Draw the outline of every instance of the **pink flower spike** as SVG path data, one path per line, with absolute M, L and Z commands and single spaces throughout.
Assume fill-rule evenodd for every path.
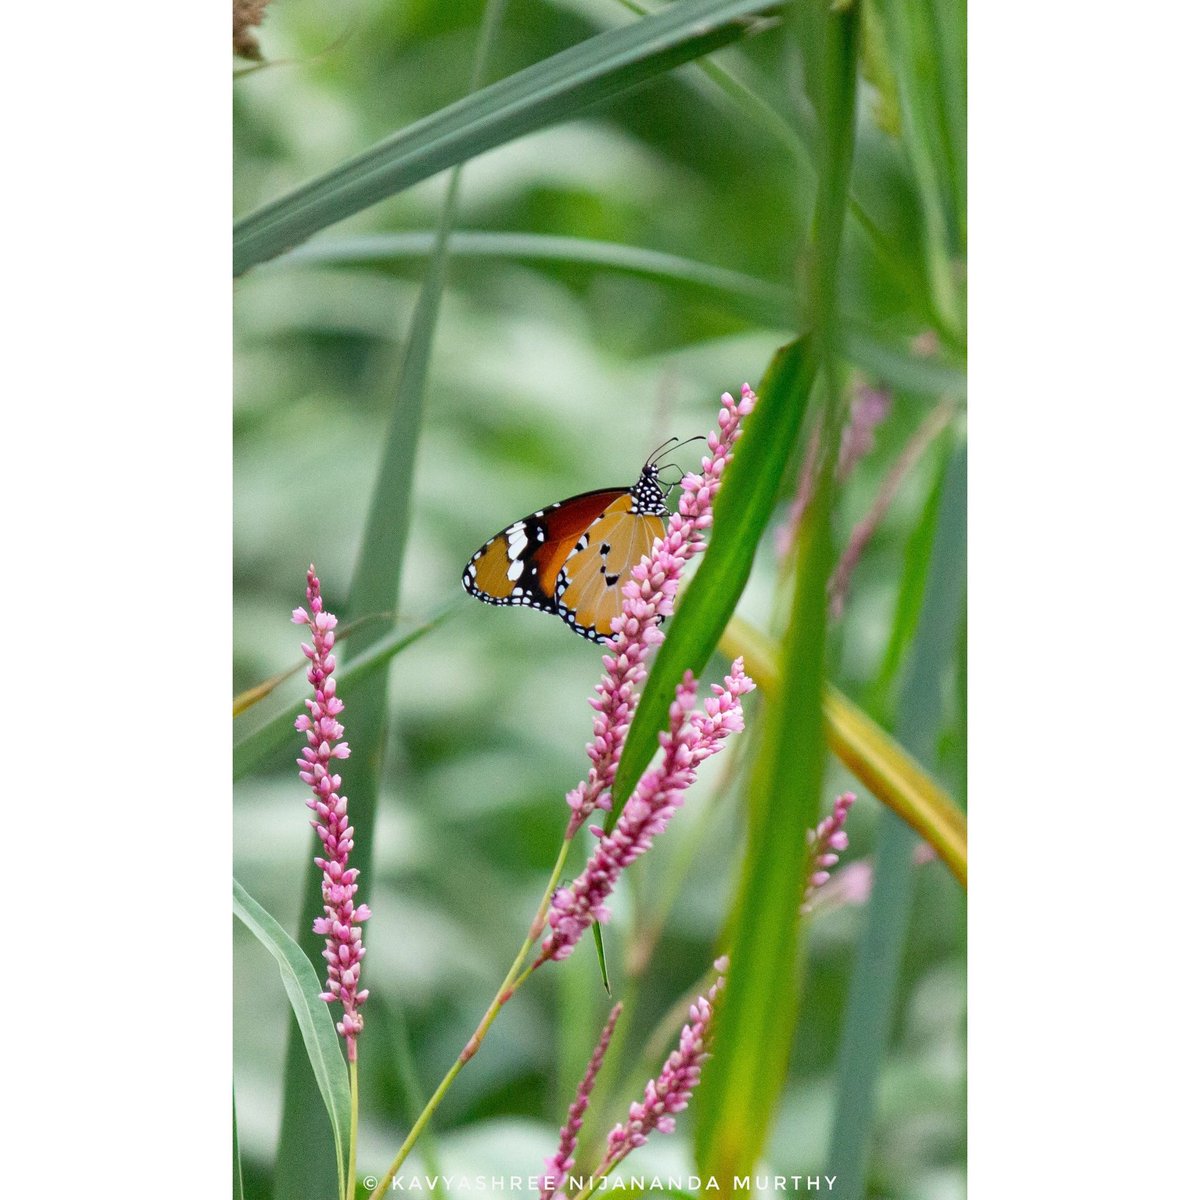
M 329 770 L 331 760 L 349 756 L 349 746 L 341 739 L 344 729 L 335 717 L 344 707 L 335 694 L 334 630 L 338 621 L 333 614 L 324 612 L 319 581 L 311 564 L 307 574 L 308 611 L 300 607 L 291 614 L 294 623 L 308 623 L 313 644 L 301 646 L 311 665 L 306 677 L 313 688 L 313 698 L 305 701 L 308 712 L 297 717 L 295 727 L 306 735 L 307 745 L 298 761 L 300 779 L 314 791 L 308 805 L 319 817 L 311 822 L 321 842 L 324 856 L 314 859 L 323 872 L 324 916 L 314 919 L 313 932 L 326 937 L 327 982 L 321 999 L 343 1005 L 343 1018 L 337 1025 L 338 1033 L 346 1039 L 348 1060 L 356 1060 L 356 1040 L 364 1025 L 359 1008 L 369 993 L 358 988 L 363 956 L 361 924 L 371 915 L 367 904 L 354 905 L 359 870 L 347 866 L 354 832 L 348 820 L 346 799 L 337 793 L 342 778 Z
M 871 860 L 859 859 L 844 866 L 832 873 L 828 881 L 817 890 L 810 908 L 814 914 L 832 911 L 838 908 L 865 904 L 869 898 L 873 884 L 874 868 Z M 914 847 L 913 862 L 915 866 L 920 866 L 935 860 L 937 855 L 927 842 L 921 841 Z
M 655 540 L 649 554 L 634 568 L 624 588 L 623 612 L 615 618 L 604 661 L 605 673 L 595 690 L 599 698 L 588 701 L 597 713 L 593 726 L 594 736 L 586 751 L 592 763 L 587 776 L 566 797 L 572 813 L 566 836 L 573 837 L 596 808 L 611 809 L 611 787 L 632 717 L 639 698 L 636 689 L 647 676 L 646 661 L 652 649 L 664 640 L 658 622 L 672 613 L 684 565 L 705 547 L 703 531 L 712 524 L 711 509 L 725 467 L 742 432 L 742 421 L 753 409 L 757 398 L 747 383 L 742 387 L 740 403 L 728 393 L 723 394 L 718 418 L 719 432 L 710 432 L 706 441 L 710 453 L 702 458 L 700 474 L 690 473 L 682 479 L 679 511 L 669 517 L 663 537 Z
M 543 1179 L 542 1200 L 551 1200 L 558 1192 L 564 1179 L 574 1165 L 574 1152 L 592 1089 L 608 1048 L 616 1022 L 622 1011 L 622 1004 L 618 1002 L 612 1009 L 568 1113 L 567 1121 L 561 1129 L 559 1147 L 555 1155 L 546 1159 L 547 1172 Z
M 812 910 L 814 898 L 819 889 L 830 880 L 830 869 L 837 864 L 840 852 L 844 852 L 848 845 L 848 836 L 843 828 L 851 806 L 856 798 L 855 793 L 845 792 L 835 800 L 832 813 L 818 824 L 815 830 L 808 830 L 809 860 L 810 875 L 801 907 L 801 912 L 808 915 Z
M 594 1174 L 601 1176 L 627 1156 L 632 1150 L 645 1143 L 650 1133 L 657 1131 L 668 1133 L 675 1129 L 674 1114 L 685 1109 L 694 1089 L 699 1082 L 701 1065 L 708 1057 L 706 1042 L 714 1002 L 725 981 L 722 972 L 706 996 L 700 996 L 689 1011 L 690 1020 L 682 1029 L 678 1048 L 671 1053 L 658 1077 L 647 1084 L 642 1100 L 631 1105 L 627 1122 L 616 1126 L 609 1134 L 607 1153 Z M 728 961 L 722 958 L 716 965 L 719 971 L 728 970 Z
M 551 928 L 535 966 L 551 959 L 567 958 L 585 931 L 595 922 L 605 923 L 609 915 L 604 903 L 613 890 L 622 871 L 645 852 L 683 802 L 685 792 L 695 780 L 698 764 L 719 751 L 726 736 L 743 728 L 741 696 L 754 689 L 754 682 L 745 674 L 740 657 L 732 665 L 723 685 L 713 685 L 713 697 L 695 709 L 696 684 L 689 671 L 678 688 L 670 712 L 668 731 L 659 735 L 664 753 L 660 764 L 647 770 L 623 810 L 611 834 L 602 836 L 583 871 L 569 887 L 560 888 L 553 898 L 547 920 Z

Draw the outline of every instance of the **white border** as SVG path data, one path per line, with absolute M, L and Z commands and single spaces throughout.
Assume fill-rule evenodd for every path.
M 970 13 L 971 409 L 970 561 L 971 623 L 970 1177 L 975 1195 L 1116 1196 L 1183 1195 L 1194 1175 L 1195 901 L 1197 608 L 1194 571 L 1197 456 L 1195 338 L 1198 261 L 1194 58 L 1200 35 L 1196 9 L 1178 3 L 1140 11 L 1107 6 L 973 5 Z
M 12 1194 L 90 1191 L 102 1181 L 121 1181 L 123 1194 L 227 1195 L 230 1184 L 229 751 L 230 544 L 229 12 L 219 5 L 137 8 L 73 5 L 58 9 L 21 6 L 6 13 L 4 291 L 8 301 L 3 393 L 5 779 L 8 1034 L 5 1073 L 18 1128 L 10 1128 L 4 1190 Z

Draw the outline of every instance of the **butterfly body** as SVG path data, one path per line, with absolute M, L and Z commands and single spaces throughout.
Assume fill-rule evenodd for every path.
M 466 592 L 489 604 L 526 606 L 555 614 L 579 635 L 597 642 L 611 635 L 613 620 L 622 608 L 622 586 L 632 570 L 665 530 L 665 493 L 658 481 L 659 467 L 650 460 L 633 487 L 586 492 L 540 509 L 500 531 L 478 549 L 465 567 L 462 578 Z

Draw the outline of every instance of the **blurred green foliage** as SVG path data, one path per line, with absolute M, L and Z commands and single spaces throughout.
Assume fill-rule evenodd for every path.
M 463 594 L 458 577 L 471 550 L 509 520 L 576 491 L 632 483 L 649 448 L 711 427 L 719 392 L 756 380 L 807 307 L 802 294 L 774 320 L 715 289 L 561 259 L 456 254 L 453 247 L 428 376 L 398 617 L 414 625 L 450 604 L 450 618 L 394 660 L 368 897 L 366 1026 L 361 1043 L 360 1173 L 382 1173 L 418 1109 L 470 1034 L 525 932 L 565 824 L 564 794 L 584 773 L 599 650 L 540 613 L 484 607 Z M 737 272 L 794 295 L 814 206 L 813 132 L 801 57 L 785 22 L 773 22 L 711 59 L 729 76 L 719 81 L 697 64 L 471 161 L 463 172 L 457 228 L 618 242 Z M 299 255 L 258 266 L 235 283 L 235 691 L 298 661 L 298 631 L 290 622 L 311 560 L 323 579 L 327 608 L 344 613 L 424 260 L 305 263 Z M 835 554 L 933 401 L 963 391 L 965 197 L 957 131 L 963 118 L 958 5 L 890 1 L 867 9 L 856 150 L 839 279 L 844 378 L 891 385 L 895 401 L 870 453 L 836 496 Z M 235 212 L 247 212 L 465 94 L 483 5 L 364 0 L 350 6 L 275 0 L 258 35 L 266 61 L 235 80 Z M 919 869 L 877 1110 L 868 1194 L 938 1200 L 965 1193 L 965 903 L 948 872 L 934 863 Z M 530 1174 L 541 1169 L 607 1008 L 591 953 L 535 974 L 450 1091 L 414 1161 L 451 1173 Z M 617 893 L 607 941 L 617 994 L 628 984 L 636 929 L 665 916 L 663 939 L 642 975 L 624 1042 L 630 1061 L 608 1063 L 598 1134 L 620 1117 L 647 1077 L 626 1073 L 651 1029 L 707 968 L 732 895 L 743 826 L 744 768 L 759 746 L 755 704 L 741 746 L 708 767 L 668 832 Z M 924 587 L 940 480 L 957 428 L 913 469 L 856 571 L 846 615 L 829 632 L 829 677 L 890 729 Z M 826 1164 L 845 1002 L 865 911 L 843 906 L 811 923 L 799 1023 L 764 1170 L 815 1175 Z M 271 959 L 241 927 L 235 929 L 235 1083 L 246 1196 L 271 1195 L 289 1011 Z M 304 792 L 287 751 L 274 754 L 235 788 L 235 874 L 288 931 L 302 926 L 301 897 L 312 873 Z M 490 62 L 492 81 L 633 18 L 616 2 L 512 0 Z M 440 175 L 320 233 L 312 251 L 361 234 L 433 230 L 447 181 Z M 965 643 L 958 638 L 940 679 L 943 722 L 933 769 L 957 798 L 965 796 Z M 738 612 L 778 635 L 785 615 L 780 564 L 769 530 Z M 630 1162 L 641 1173 L 690 1167 L 687 1113 L 676 1136 L 655 1138 Z M 865 795 L 850 816 L 851 859 L 871 857 L 880 809 Z M 294 679 L 261 708 L 297 703 L 302 689 Z M 825 800 L 853 782 L 830 763 Z M 343 664 L 367 644 L 365 630 L 340 647 Z M 235 738 L 263 719 L 257 708 L 235 723 Z M 343 720 L 356 749 L 352 693 Z

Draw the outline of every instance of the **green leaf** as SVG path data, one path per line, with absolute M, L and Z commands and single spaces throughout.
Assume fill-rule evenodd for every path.
M 951 797 L 875 722 L 831 683 L 825 682 L 824 707 L 828 748 L 871 793 L 914 829 L 931 845 L 965 889 L 967 885 L 967 831 L 965 815 Z M 735 614 L 721 639 L 721 649 L 731 657 L 742 654 L 748 674 L 755 680 L 768 703 L 780 693 L 779 650 L 772 640 Z
M 234 780 L 244 777 L 272 753 L 284 746 L 295 733 L 295 719 L 302 709 L 302 698 L 298 697 L 278 712 L 237 737 L 234 743 L 232 759 Z M 416 629 L 391 631 L 368 649 L 351 660 L 337 672 L 337 681 L 344 698 L 364 680 L 382 669 L 396 655 L 439 626 L 458 610 L 447 608 Z
M 865 1194 L 876 1089 L 886 1054 L 913 891 L 913 853 L 917 839 L 915 833 L 891 811 L 882 816 L 866 929 L 859 945 L 845 1016 L 838 1065 L 838 1089 L 827 1173 L 837 1175 L 839 1194 L 844 1200 L 860 1200 Z M 966 575 L 966 447 L 959 447 L 952 459 L 944 483 L 921 615 L 901 695 L 896 732 L 900 741 L 919 762 L 933 762 L 942 721 L 942 678 L 955 653 Z
M 904 552 L 904 562 L 889 641 L 872 689 L 875 702 L 881 708 L 885 706 L 904 657 L 915 634 L 925 594 L 934 539 L 940 508 L 942 488 L 950 458 L 947 453 L 939 466 L 920 517 L 908 537 Z
M 234 1096 L 232 1106 L 232 1149 L 233 1171 L 232 1190 L 233 1200 L 244 1200 L 244 1189 L 237 1121 L 236 1102 L 236 1096 Z
M 832 8 L 823 4 L 796 5 L 791 11 L 804 64 L 806 87 L 817 116 L 817 140 L 818 186 L 807 265 L 808 291 L 816 351 L 829 378 L 831 393 L 836 395 L 833 362 L 839 336 L 838 266 L 854 158 L 857 85 L 857 60 L 861 12 L 860 4 L 853 2 Z M 826 432 L 841 429 L 842 405 L 833 402 L 827 410 Z
M 686 669 L 699 676 L 711 656 L 749 578 L 755 552 L 771 514 L 788 459 L 797 441 L 816 369 L 808 337 L 798 339 L 777 352 L 761 384 L 756 409 L 750 414 L 715 501 L 710 539 L 695 576 L 668 625 L 667 636 L 656 657 L 631 724 L 614 783 L 612 808 L 605 825 L 610 829 L 657 748 L 657 733 L 666 726 L 669 708 Z
M 890 62 L 898 84 L 904 143 L 921 194 L 927 258 L 934 303 L 944 324 L 961 336 L 965 320 L 962 298 L 951 267 L 951 257 L 965 251 L 966 205 L 966 109 L 965 62 L 966 0 L 935 4 L 932 0 L 881 0 Z
M 891 387 L 906 393 L 931 397 L 963 399 L 966 395 L 967 381 L 965 370 L 957 364 L 916 356 L 896 343 L 864 325 L 843 319 L 839 335 L 841 351 L 850 362 Z
M 233 882 L 233 906 L 235 914 L 276 960 L 307 1054 L 311 1072 L 327 1111 L 332 1131 L 343 1195 L 350 1128 L 350 1092 L 347 1068 L 328 1005 L 318 997 L 324 989 L 308 957 L 266 910 L 261 907 L 235 878 Z
M 718 1003 L 712 1055 L 697 1097 L 696 1152 L 702 1174 L 714 1174 L 729 1195 L 734 1174 L 752 1170 L 763 1149 L 785 1078 L 798 1005 L 799 910 L 808 874 L 807 831 L 817 824 L 825 751 L 822 693 L 828 578 L 833 559 L 828 515 L 831 474 L 826 470 L 798 530 L 796 580 L 789 624 L 782 647 L 780 687 L 775 697 L 764 703 L 765 721 L 762 744 L 750 776 L 747 837 L 736 898 L 724 944 L 730 959 L 726 988 Z
M 795 324 L 795 295 L 789 288 L 733 271 L 671 254 L 635 246 L 575 237 L 516 232 L 462 231 L 452 233 L 448 247 L 450 254 L 461 257 L 554 262 L 602 267 L 660 281 L 687 285 L 731 299 L 737 312 L 764 324 L 790 328 Z M 431 250 L 435 235 L 427 230 L 400 233 L 356 235 L 310 243 L 279 258 L 276 265 L 370 263 L 422 256 Z
M 745 35 L 751 27 L 745 17 L 778 6 L 770 0 L 679 0 L 665 10 L 621 28 L 609 30 L 485 88 L 417 122 L 370 149 L 244 217 L 234 225 L 234 275 L 297 245 L 314 233 L 447 168 L 535 130 L 575 115 L 586 107 L 619 94 Z
M 575 237 L 519 232 L 460 230 L 451 234 L 446 251 L 454 257 L 565 263 L 609 269 L 665 283 L 693 288 L 724 300 L 732 312 L 770 328 L 792 328 L 802 302 L 790 288 L 738 272 L 672 254 L 636 246 Z M 933 396 L 966 396 L 966 374 L 956 365 L 918 357 L 894 340 L 882 336 L 867 324 L 843 318 L 839 333 L 840 351 L 850 362 L 889 385 L 909 393 Z M 400 233 L 353 235 L 310 243 L 280 257 L 274 266 L 373 264 L 426 256 L 436 243 L 435 231 L 410 231 Z
M 607 963 L 602 930 L 599 923 L 593 923 L 593 938 L 602 984 L 607 995 L 611 996 L 612 990 Z
M 417 446 L 422 423 L 427 372 L 445 279 L 447 242 L 457 215 L 457 200 L 461 171 L 458 166 L 451 177 L 443 205 L 437 234 L 403 350 L 380 464 L 350 588 L 349 617 L 396 610 L 410 522 L 410 507 Z M 343 718 L 348 740 L 360 750 L 342 765 L 343 795 L 352 798 L 357 862 L 370 871 L 381 767 L 385 752 L 389 709 L 386 671 L 372 671 L 352 693 L 354 709 Z M 320 1194 L 321 1186 L 307 1160 L 310 1153 L 306 1129 L 313 1124 L 316 1101 L 300 1068 L 300 1048 L 293 1036 L 288 1047 L 283 1119 L 274 1190 L 280 1200 Z M 473 94 L 482 82 L 488 56 L 498 34 L 506 0 L 488 0 L 468 87 Z M 318 881 L 310 870 L 304 912 L 316 911 L 321 901 Z

